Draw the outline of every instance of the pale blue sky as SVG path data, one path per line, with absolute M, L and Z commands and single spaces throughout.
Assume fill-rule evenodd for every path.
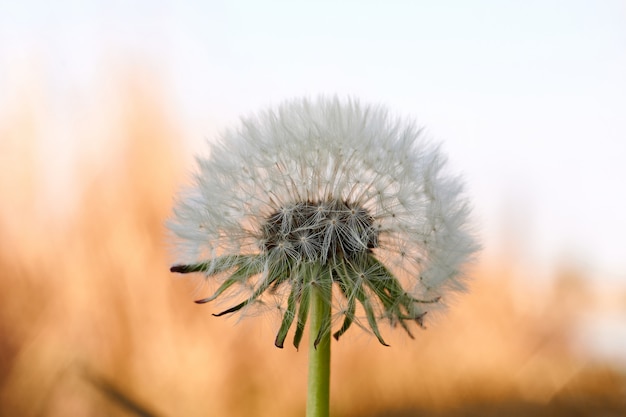
M 51 146 L 72 146 L 68 125 L 86 109 L 103 105 L 93 91 L 105 87 L 107 78 L 125 65 L 152 69 L 164 83 L 174 117 L 184 124 L 192 149 L 202 149 L 203 140 L 236 121 L 239 115 L 293 96 L 325 94 L 353 95 L 368 101 L 385 103 L 397 113 L 416 117 L 434 139 L 443 141 L 455 171 L 463 172 L 476 203 L 476 214 L 483 230 L 488 253 L 495 254 L 510 242 L 503 241 L 503 230 L 518 236 L 519 261 L 539 262 L 548 269 L 566 257 L 573 257 L 594 275 L 626 280 L 626 186 L 626 1 L 428 1 L 262 2 L 244 1 L 214 2 L 104 1 L 12 2 L 0 0 L 0 115 L 7 112 L 27 74 L 42 77 L 51 110 Z

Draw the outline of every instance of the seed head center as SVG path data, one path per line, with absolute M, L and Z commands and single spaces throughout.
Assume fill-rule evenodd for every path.
M 374 219 L 366 209 L 356 204 L 341 200 L 336 200 L 295 202 L 281 207 L 270 215 L 266 217 L 261 227 L 261 249 L 266 252 L 285 250 L 286 246 L 293 248 L 301 260 L 326 262 L 339 257 L 352 258 L 370 251 L 378 246 L 378 240 L 379 230 L 374 227 Z

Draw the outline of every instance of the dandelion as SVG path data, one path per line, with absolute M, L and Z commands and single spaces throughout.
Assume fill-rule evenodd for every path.
M 206 158 L 199 158 L 195 184 L 180 195 L 168 227 L 176 234 L 182 259 L 170 270 L 180 273 L 200 272 L 215 287 L 212 295 L 195 302 L 205 303 L 220 299 L 232 302 L 218 316 L 261 308 L 278 308 L 283 318 L 274 343 L 280 349 L 294 324 L 293 344 L 298 349 L 308 319 L 311 337 L 308 415 L 324 415 L 328 397 L 328 372 L 330 333 L 337 341 L 354 323 L 371 331 L 382 345 L 386 345 L 378 324 L 383 321 L 402 328 L 413 338 L 412 326 L 423 327 L 427 311 L 441 304 L 448 293 L 464 289 L 463 267 L 479 247 L 468 229 L 469 208 L 460 179 L 444 173 L 446 162 L 438 147 L 427 141 L 414 122 L 393 118 L 382 107 L 364 106 L 355 100 L 321 99 L 312 102 L 301 98 L 242 120 L 239 128 L 225 132 Z

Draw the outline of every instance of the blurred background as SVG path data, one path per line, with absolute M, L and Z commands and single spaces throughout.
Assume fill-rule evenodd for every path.
M 455 298 L 449 310 L 411 340 L 398 331 L 382 329 L 390 347 L 355 329 L 333 344 L 331 402 L 334 416 L 622 416 L 626 414 L 626 203 L 623 183 L 626 176 L 626 2 L 621 1 L 437 2 L 314 2 L 0 1 L 0 416 L 296 416 L 304 414 L 307 350 L 277 349 L 272 344 L 279 322 L 264 316 L 240 321 L 212 317 L 213 307 L 193 305 L 197 283 L 168 273 L 172 258 L 164 227 L 177 189 L 189 181 L 194 154 L 208 152 L 207 143 L 242 115 L 295 96 L 336 94 L 388 105 L 396 114 L 414 117 L 450 156 L 451 167 L 464 175 L 474 206 L 475 221 L 485 247 L 473 269 L 469 293 Z

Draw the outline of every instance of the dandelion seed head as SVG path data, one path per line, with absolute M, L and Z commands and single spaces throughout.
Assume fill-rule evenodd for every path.
M 356 319 L 354 304 L 359 304 L 368 316 L 367 322 L 382 343 L 374 321 L 384 317 L 392 324 L 399 323 L 410 333 L 404 321 L 415 321 L 421 326 L 430 301 L 464 288 L 463 267 L 479 247 L 467 224 L 470 212 L 461 181 L 445 172 L 446 160 L 439 148 L 424 138 L 421 130 L 412 122 L 391 117 L 383 107 L 361 105 L 358 101 L 320 98 L 316 100 L 299 99 L 243 119 L 238 128 L 226 131 L 211 148 L 210 156 L 197 159 L 198 169 L 194 183 L 180 194 L 168 226 L 176 237 L 180 255 L 179 264 L 189 266 L 189 272 L 201 272 L 216 285 L 216 293 L 207 299 L 241 297 L 244 309 L 263 302 L 264 294 L 272 288 L 291 286 L 289 293 L 293 306 L 282 296 L 277 308 L 293 318 L 309 283 L 301 277 L 315 265 L 328 273 L 337 291 L 346 301 L 338 310 L 345 320 L 340 335 Z

